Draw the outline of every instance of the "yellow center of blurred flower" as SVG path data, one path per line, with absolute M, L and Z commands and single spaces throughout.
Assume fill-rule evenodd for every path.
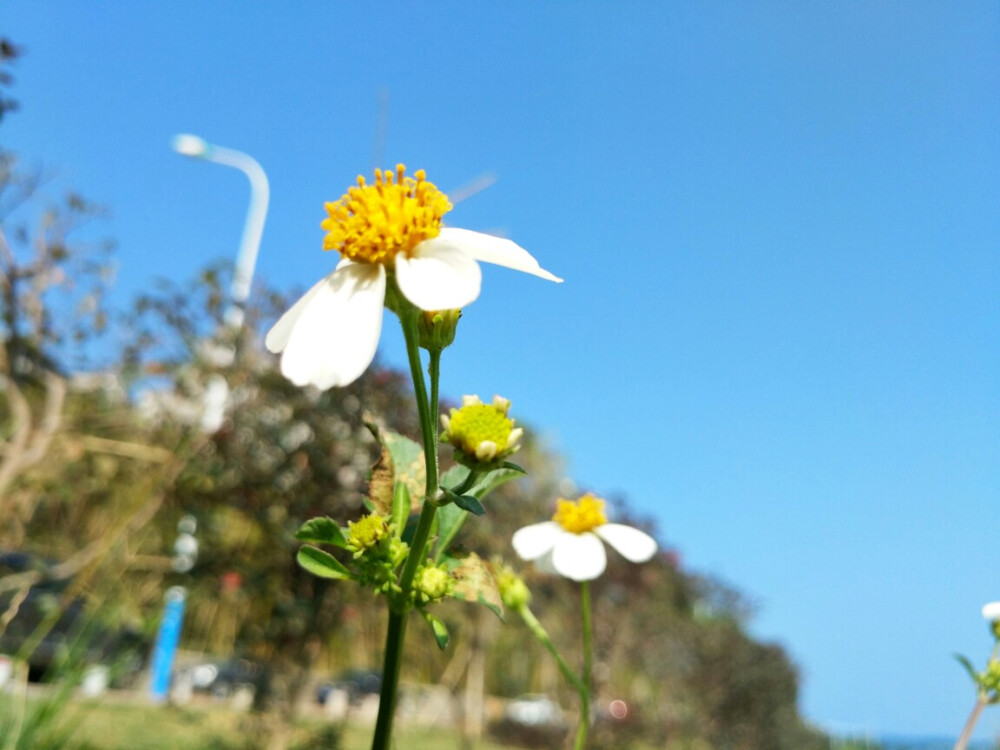
M 553 517 L 554 521 L 567 531 L 576 534 L 582 534 L 607 523 L 607 519 L 603 511 L 604 501 L 590 494 L 586 494 L 575 502 L 568 500 L 560 499 L 557 504 L 557 510 Z
M 508 439 L 512 430 L 512 421 L 506 417 L 505 413 L 494 405 L 480 403 L 465 405 L 452 413 L 448 430 L 448 441 L 469 455 L 475 455 L 479 444 L 488 441 L 494 443 L 499 453 L 507 447 Z
M 327 233 L 324 239 L 324 250 L 337 250 L 345 257 L 357 262 L 388 264 L 401 252 L 409 255 L 418 244 L 439 234 L 442 216 L 452 208 L 447 196 L 432 183 L 426 181 L 424 170 L 418 170 L 413 177 L 405 176 L 405 167 L 400 163 L 394 172 L 375 169 L 375 183 L 370 185 L 359 175 L 357 186 L 353 187 L 338 201 L 324 204 L 329 217 L 320 225 Z

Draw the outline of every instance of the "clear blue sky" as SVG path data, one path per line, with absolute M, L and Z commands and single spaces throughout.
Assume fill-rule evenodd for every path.
M 978 608 L 1000 594 L 1000 432 L 1000 265 L 1000 6 L 995 2 L 377 4 L 202 2 L 83 3 L 5 0 L 2 32 L 28 49 L 15 71 L 22 108 L 0 128 L 3 145 L 60 170 L 60 181 L 113 208 L 106 230 L 121 243 L 119 300 L 125 301 L 157 276 L 187 278 L 208 260 L 234 254 L 248 197 L 245 179 L 231 169 L 183 160 L 168 149 L 170 136 L 185 131 L 255 155 L 269 173 L 273 196 L 257 274 L 281 290 L 305 286 L 329 271 L 334 259 L 320 250 L 322 205 L 371 168 L 378 91 L 389 95 L 385 163 L 422 167 L 445 191 L 491 171 L 500 181 L 454 210 L 451 225 L 506 232 L 567 281 L 560 287 L 502 269 L 486 269 L 483 296 L 466 312 L 459 346 L 448 352 L 443 388 L 450 394 L 501 392 L 571 460 L 571 474 L 584 487 L 623 494 L 658 521 L 662 540 L 681 551 L 685 565 L 730 581 L 760 606 L 753 632 L 784 644 L 803 671 L 803 711 L 820 725 L 842 730 L 956 734 L 972 704 L 973 690 L 949 654 L 958 650 L 980 662 L 990 645 Z M 399 338 L 384 338 L 384 359 L 402 362 Z M 996 710 L 982 721 L 985 734 L 1000 728 Z

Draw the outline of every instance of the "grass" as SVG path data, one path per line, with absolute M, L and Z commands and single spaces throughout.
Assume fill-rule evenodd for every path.
M 204 705 L 193 707 L 154 706 L 138 702 L 75 701 L 66 707 L 60 721 L 74 726 L 73 741 L 85 747 L 103 750 L 199 750 L 221 748 L 238 750 L 243 736 L 241 726 L 248 714 L 217 705 Z M 409 750 L 459 750 L 462 746 L 457 731 L 401 726 L 394 733 L 397 746 Z M 345 726 L 339 750 L 368 750 L 371 740 L 371 727 L 350 724 Z M 311 734 L 329 723 L 314 719 L 300 721 L 290 744 L 307 741 Z M 466 750 L 512 750 L 510 746 L 484 740 L 473 744 Z M 10 697 L 0 695 L 0 715 L 10 708 Z

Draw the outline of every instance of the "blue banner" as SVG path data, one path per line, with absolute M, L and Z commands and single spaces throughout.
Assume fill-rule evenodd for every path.
M 166 592 L 164 611 L 152 657 L 150 691 L 155 702 L 165 702 L 169 692 L 173 663 L 181 633 L 187 590 L 181 586 L 174 586 Z

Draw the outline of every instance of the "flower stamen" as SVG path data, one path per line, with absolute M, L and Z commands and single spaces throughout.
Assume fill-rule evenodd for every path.
M 607 519 L 604 513 L 604 501 L 591 494 L 585 494 L 575 502 L 564 499 L 558 499 L 557 510 L 552 519 L 568 532 L 575 534 L 583 534 L 607 523 Z
M 398 164 L 395 171 L 375 169 L 375 184 L 367 184 L 364 177 L 359 176 L 357 186 L 352 187 L 337 201 L 324 204 L 328 215 L 321 225 L 327 233 L 324 239 L 324 250 L 337 250 L 345 258 L 362 263 L 392 264 L 398 252 L 410 256 L 419 243 L 438 236 L 441 228 L 441 217 L 453 207 L 447 197 L 434 184 L 427 181 L 424 170 L 417 170 L 412 177 L 405 176 L 405 165 Z

